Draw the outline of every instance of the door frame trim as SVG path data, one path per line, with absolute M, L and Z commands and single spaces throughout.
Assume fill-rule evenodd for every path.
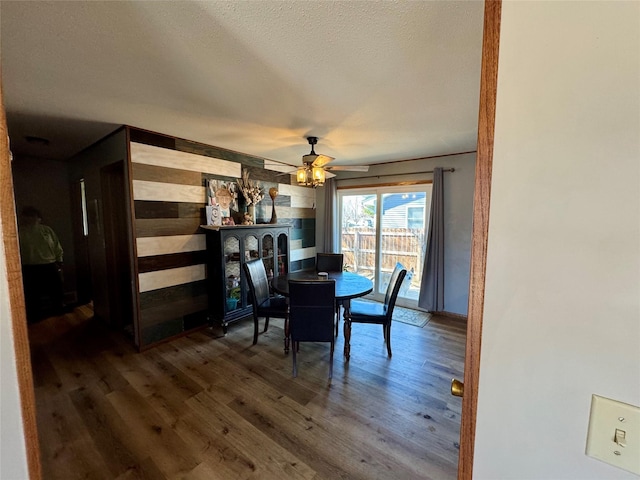
M 464 390 L 460 436 L 460 449 L 458 467 L 458 480 L 471 480 L 473 473 L 475 434 L 483 318 L 486 267 L 493 152 L 494 141 L 500 31 L 502 0 L 487 0 L 485 3 L 478 129 L 478 142 L 475 180 L 468 315 L 465 359 Z
M 0 82 L 0 221 L 2 225 L 2 239 L 4 246 L 6 266 L 9 308 L 11 315 L 11 320 L 20 403 L 29 478 L 33 480 L 40 480 L 42 476 L 36 416 L 35 394 L 30 356 L 30 352 L 23 285 L 14 197 L 14 193 L 10 154 L 2 87 Z

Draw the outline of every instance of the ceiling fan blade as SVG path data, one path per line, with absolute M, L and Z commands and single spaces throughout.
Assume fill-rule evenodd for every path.
M 317 154 L 315 160 L 312 161 L 313 166 L 318 167 L 322 167 L 328 163 L 334 160 L 334 158 L 332 157 L 321 154 Z M 306 155 L 303 157 L 313 157 L 313 155 Z
M 336 175 L 330 172 L 325 169 L 325 178 L 332 178 L 336 176 Z
M 350 165 L 346 166 L 329 166 L 325 167 L 325 170 L 330 171 L 349 171 L 366 172 L 369 170 L 369 166 L 353 166 Z
M 296 166 L 287 164 L 281 162 L 277 162 L 269 160 L 264 160 L 264 169 L 288 173 L 291 170 L 296 168 Z

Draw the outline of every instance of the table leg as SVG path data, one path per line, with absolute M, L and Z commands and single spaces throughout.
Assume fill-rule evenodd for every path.
M 350 307 L 350 300 L 343 300 L 344 316 L 344 355 L 347 361 L 350 357 L 350 344 L 351 330 Z
M 289 320 L 288 313 L 287 311 L 287 316 L 284 320 L 284 351 L 285 355 L 289 353 L 290 347 L 290 333 Z M 289 301 L 287 297 L 287 310 L 289 309 L 288 305 Z

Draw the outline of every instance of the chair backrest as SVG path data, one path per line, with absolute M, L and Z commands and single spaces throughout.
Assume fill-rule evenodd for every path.
M 292 341 L 332 342 L 334 338 L 335 298 L 335 279 L 321 280 L 289 281 L 289 329 Z
M 344 254 L 324 253 L 317 253 L 316 264 L 316 271 L 329 272 L 340 272 L 343 270 Z
M 393 312 L 399 291 L 403 281 L 407 273 L 407 271 L 403 265 L 397 262 L 390 279 L 385 296 L 384 308 L 388 319 L 391 317 Z
M 261 258 L 246 262 L 243 266 L 254 308 L 255 309 L 265 301 L 270 295 L 269 284 L 264 264 Z

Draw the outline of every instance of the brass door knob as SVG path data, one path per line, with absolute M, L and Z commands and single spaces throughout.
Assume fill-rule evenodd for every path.
M 451 382 L 451 395 L 459 397 L 463 397 L 464 389 L 464 383 L 454 378 Z

